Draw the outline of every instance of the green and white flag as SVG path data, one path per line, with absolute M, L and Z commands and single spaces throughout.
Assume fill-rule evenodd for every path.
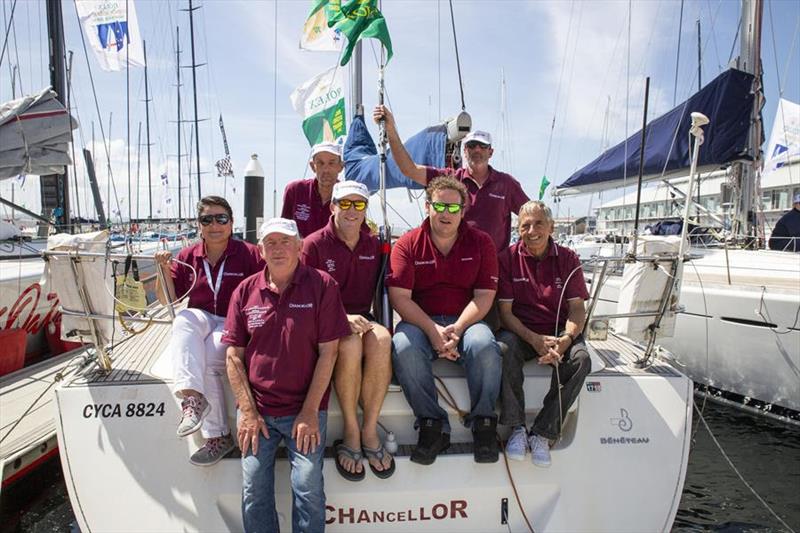
M 345 89 L 341 73 L 342 69 L 334 67 L 305 82 L 292 93 L 290 97 L 294 109 L 304 117 L 302 127 L 306 137 L 312 146 L 321 142 L 337 142 L 346 136 L 345 103 L 344 97 Z
M 332 29 L 337 30 L 347 37 L 347 45 L 344 51 L 340 65 L 344 66 L 349 61 L 356 43 L 362 38 L 374 38 L 379 40 L 387 50 L 387 63 L 393 55 L 391 40 L 384 17 L 377 7 L 377 0 L 328 0 L 325 4 L 325 10 L 329 25 Z M 317 0 L 322 3 L 326 0 Z
M 323 9 L 329 0 L 314 0 L 312 6 L 310 13 L 303 27 L 303 32 L 300 41 L 300 48 L 305 50 L 314 51 L 340 51 L 344 40 L 340 31 L 329 27 L 327 14 L 327 10 Z
M 550 182 L 545 175 L 544 177 L 543 175 L 541 182 L 540 181 L 539 196 L 539 197 L 540 202 L 543 198 L 545 194 L 547 188 L 550 184 Z

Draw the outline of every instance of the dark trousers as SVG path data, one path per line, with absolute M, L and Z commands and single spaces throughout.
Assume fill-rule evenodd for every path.
M 591 360 L 583 338 L 579 335 L 564 355 L 557 372 L 553 367 L 550 388 L 543 401 L 543 405 L 536 418 L 531 429 L 532 433 L 551 440 L 556 440 L 560 436 L 561 422 L 578 396 L 585 378 L 591 370 Z M 523 388 L 523 367 L 526 361 L 539 358 L 532 346 L 510 331 L 502 330 L 495 336 L 502 354 L 501 407 L 500 424 L 512 426 L 525 425 L 525 402 Z M 561 401 L 559 402 L 559 380 L 561 387 Z M 561 408 L 559 416 L 559 403 Z

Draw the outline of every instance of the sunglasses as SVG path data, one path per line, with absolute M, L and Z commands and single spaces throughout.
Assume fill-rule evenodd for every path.
M 335 202 L 341 209 L 346 210 L 350 209 L 351 205 L 356 211 L 361 211 L 365 210 L 368 204 L 367 200 L 354 200 L 342 199 Z
M 198 221 L 204 226 L 209 226 L 214 220 L 220 225 L 224 225 L 228 224 L 231 218 L 228 214 L 221 213 L 223 214 L 207 215 L 203 215 L 198 217 Z
M 489 146 L 479 142 L 475 141 L 470 141 L 465 144 L 466 149 L 483 148 L 488 148 Z
M 461 204 L 455 203 L 433 202 L 430 204 L 436 212 L 441 213 L 445 211 L 445 208 L 449 213 L 454 214 L 459 213 L 464 206 Z

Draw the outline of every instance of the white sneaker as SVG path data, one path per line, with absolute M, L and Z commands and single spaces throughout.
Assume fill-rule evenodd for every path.
M 523 461 L 528 450 L 528 440 L 527 431 L 524 426 L 518 426 L 513 431 L 506 444 L 505 452 L 508 459 L 518 461 Z
M 177 430 L 178 437 L 184 437 L 200 429 L 203 420 L 212 409 L 203 395 L 197 396 L 192 395 L 183 399 L 181 403 L 182 413 L 182 417 Z
M 550 447 L 549 440 L 543 437 L 534 434 L 529 437 L 528 441 L 530 446 L 533 464 L 540 467 L 547 467 L 551 466 Z

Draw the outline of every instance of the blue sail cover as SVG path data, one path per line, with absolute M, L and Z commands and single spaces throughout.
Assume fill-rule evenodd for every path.
M 698 168 L 702 170 L 720 167 L 737 160 L 752 159 L 747 153 L 749 128 L 754 99 L 752 91 L 754 76 L 736 69 L 731 69 L 721 74 L 686 101 L 660 117 L 648 123 L 643 176 L 646 180 L 661 177 L 662 173 L 667 174 L 689 168 L 691 160 L 689 131 L 692 112 L 701 112 L 710 119 L 710 124 L 704 127 L 705 141 L 700 150 Z M 625 141 L 621 142 L 575 173 L 557 188 L 561 193 L 590 192 L 620 186 L 626 167 L 628 181 L 638 178 L 641 141 L 641 130 L 627 139 L 627 161 L 625 157 Z
M 345 177 L 349 180 L 354 180 L 365 184 L 372 193 L 379 189 L 379 168 L 380 160 L 376 146 L 366 126 L 363 116 L 355 116 L 350 126 L 350 130 L 344 148 Z M 403 143 L 415 163 L 440 168 L 444 166 L 446 138 L 446 129 L 444 125 L 428 127 Z M 386 189 L 404 187 L 418 189 L 423 187 L 401 173 L 389 150 L 387 154 L 386 177 Z

